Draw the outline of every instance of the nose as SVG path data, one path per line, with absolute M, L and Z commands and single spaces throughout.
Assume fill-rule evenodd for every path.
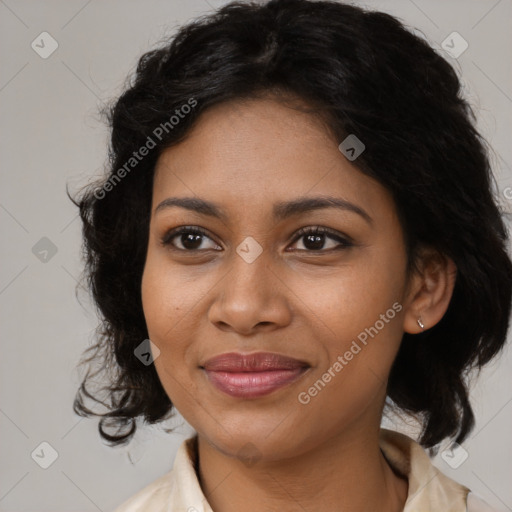
M 292 314 L 288 295 L 289 291 L 282 279 L 270 266 L 269 259 L 264 251 L 256 260 L 250 263 L 234 252 L 230 269 L 215 289 L 216 295 L 208 313 L 209 321 L 222 331 L 231 331 L 244 335 L 249 335 L 256 332 L 269 331 L 286 326 L 290 322 Z

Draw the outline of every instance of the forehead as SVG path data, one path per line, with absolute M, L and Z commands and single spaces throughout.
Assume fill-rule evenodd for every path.
M 227 102 L 214 106 L 202 114 L 184 141 L 163 151 L 156 165 L 153 195 L 153 207 L 168 196 L 197 196 L 242 209 L 248 206 L 265 208 L 268 203 L 315 195 L 328 195 L 366 204 L 369 210 L 392 207 L 390 194 L 380 183 L 364 174 L 338 150 L 339 143 L 318 117 L 269 98 Z

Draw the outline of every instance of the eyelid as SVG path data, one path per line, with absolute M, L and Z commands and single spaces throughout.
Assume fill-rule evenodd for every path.
M 207 230 L 199 226 L 193 225 L 181 225 L 166 231 L 160 240 L 161 245 L 165 247 L 171 246 L 174 250 L 185 252 L 201 252 L 199 251 L 186 251 L 177 248 L 172 245 L 171 240 L 184 232 L 190 232 L 203 235 L 213 241 L 215 244 L 220 245 L 210 234 Z
M 313 234 L 328 235 L 328 237 L 332 238 L 346 247 L 354 246 L 355 245 L 354 241 L 350 237 L 335 230 L 330 228 L 316 225 L 318 226 L 306 226 L 300 229 L 296 232 L 292 243 L 294 243 L 303 236 Z M 318 252 L 327 252 L 329 251 L 323 250 L 318 250 Z M 316 252 L 312 250 L 306 252 Z
M 328 249 L 308 250 L 300 249 L 299 252 L 308 253 L 326 253 L 345 248 L 353 247 L 355 244 L 352 238 L 331 228 L 317 225 L 311 226 L 305 226 L 296 231 L 290 244 L 292 245 L 304 236 L 317 234 L 325 235 L 339 243 L 338 247 Z M 196 225 L 181 225 L 166 231 L 159 241 L 161 245 L 172 250 L 191 254 L 203 252 L 207 250 L 219 250 L 217 249 L 187 250 L 175 247 L 171 242 L 173 238 L 187 232 L 202 235 L 214 242 L 217 246 L 222 246 L 209 234 L 208 230 Z

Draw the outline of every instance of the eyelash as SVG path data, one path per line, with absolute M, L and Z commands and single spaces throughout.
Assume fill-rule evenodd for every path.
M 340 243 L 340 246 L 329 249 L 321 249 L 315 250 L 299 249 L 300 252 L 321 253 L 330 252 L 345 249 L 354 246 L 353 242 L 347 237 L 342 237 L 335 231 L 329 228 L 318 226 L 313 227 L 304 227 L 298 230 L 293 239 L 292 244 L 296 243 L 300 239 L 308 235 L 328 235 L 328 237 Z M 192 253 L 205 251 L 196 249 L 181 249 L 173 246 L 172 240 L 180 235 L 185 234 L 201 235 L 211 239 L 206 230 L 197 226 L 181 226 L 181 227 L 169 230 L 161 239 L 161 245 L 175 251 Z

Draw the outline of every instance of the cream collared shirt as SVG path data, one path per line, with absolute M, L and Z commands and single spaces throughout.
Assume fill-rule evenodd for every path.
M 408 479 L 408 495 L 403 512 L 493 512 L 492 508 L 468 489 L 445 475 L 432 464 L 428 455 L 421 446 L 408 436 L 386 429 L 380 429 L 380 447 L 386 459 L 396 472 Z M 197 435 L 182 442 L 177 452 L 172 470 L 145 487 L 118 507 L 114 512 L 213 512 L 201 489 L 195 470 L 195 462 L 197 458 Z

